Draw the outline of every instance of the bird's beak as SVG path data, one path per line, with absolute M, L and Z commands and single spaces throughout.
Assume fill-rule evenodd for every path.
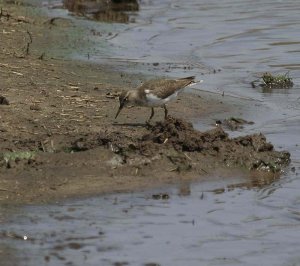
M 123 105 L 120 105 L 115 117 L 115 119 L 116 119 L 123 108 Z

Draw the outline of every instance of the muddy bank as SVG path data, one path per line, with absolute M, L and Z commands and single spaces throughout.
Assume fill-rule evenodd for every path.
M 156 122 L 155 125 L 147 125 L 145 130 L 139 130 L 132 134 L 125 132 L 107 129 L 99 133 L 92 135 L 88 135 L 79 139 L 72 143 L 71 150 L 76 152 L 88 150 L 103 146 L 110 150 L 117 155 L 111 163 L 117 166 L 128 165 L 142 171 L 157 160 L 160 162 L 165 161 L 162 165 L 171 165 L 170 171 L 184 172 L 190 170 L 199 175 L 207 170 L 205 165 L 209 160 L 211 167 L 225 166 L 240 167 L 244 167 L 248 170 L 264 170 L 274 172 L 278 172 L 289 163 L 290 157 L 289 152 L 281 152 L 275 151 L 272 144 L 266 141 L 266 138 L 261 134 L 248 135 L 236 138 L 229 138 L 227 133 L 220 127 L 204 132 L 196 131 L 190 123 L 178 118 L 170 117 L 161 122 Z M 159 168 L 167 168 L 163 166 Z
M 289 163 L 289 153 L 274 151 L 273 146 L 260 134 L 230 139 L 220 126 L 206 132 L 196 132 L 186 118 L 193 122 L 213 114 L 228 111 L 231 107 L 209 96 L 201 97 L 186 93 L 169 105 L 170 118 L 163 122 L 163 111 L 158 111 L 152 126 L 146 126 L 144 122 L 148 116 L 143 108 L 127 108 L 115 122 L 114 116 L 118 107 L 117 95 L 123 89 L 129 89 L 135 86 L 137 80 L 143 80 L 143 77 L 114 72 L 103 66 L 87 63 L 51 59 L 41 53 L 39 45 L 44 43 L 44 33 L 50 30 L 55 31 L 57 26 L 49 25 L 51 18 L 27 16 L 24 7 L 4 5 L 0 18 L 1 31 L 0 54 L 0 91 L 1 101 L 0 154 L 0 202 L 5 203 L 23 203 L 51 201 L 73 196 L 85 196 L 108 192 L 128 191 L 186 180 L 197 179 L 215 173 L 216 169 L 222 169 L 230 167 L 245 170 L 262 170 L 276 172 Z M 72 26 L 65 24 L 66 30 Z

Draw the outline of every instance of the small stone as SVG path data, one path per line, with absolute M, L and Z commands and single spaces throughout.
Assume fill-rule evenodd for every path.
M 5 98 L 7 97 L 1 96 L 0 97 L 0 105 L 9 105 L 9 101 Z

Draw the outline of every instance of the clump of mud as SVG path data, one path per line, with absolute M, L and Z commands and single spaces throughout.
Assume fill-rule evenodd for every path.
M 244 128 L 244 125 L 250 125 L 254 124 L 254 122 L 245 120 L 241 118 L 231 117 L 232 118 L 225 119 L 221 121 L 222 120 L 217 120 L 216 123 L 216 125 L 220 126 L 221 125 L 226 128 L 232 131 L 234 131 L 239 130 Z
M 200 152 L 204 150 L 213 149 L 218 149 L 213 143 L 221 142 L 228 138 L 227 134 L 220 128 L 216 128 L 212 130 L 203 133 L 195 130 L 194 129 L 191 123 L 183 121 L 183 120 L 171 117 L 168 117 L 165 121 L 156 123 L 156 125 L 150 127 L 150 132 L 142 137 L 142 141 L 151 141 L 154 143 L 165 144 L 169 143 L 178 151 Z
M 126 164 L 128 158 L 140 160 L 158 155 L 162 157 L 167 156 L 172 162 L 176 161 L 180 158 L 180 164 L 189 162 L 187 158 L 193 158 L 194 165 L 201 162 L 203 156 L 213 158 L 214 163 L 220 165 L 245 167 L 250 170 L 256 169 L 275 172 L 279 171 L 290 162 L 290 153 L 275 151 L 273 145 L 267 141 L 264 135 L 260 134 L 249 135 L 236 138 L 229 138 L 227 133 L 221 127 L 217 127 L 211 130 L 205 132 L 201 132 L 194 129 L 191 123 L 186 122 L 180 119 L 172 117 L 168 117 L 165 121 L 159 122 L 152 126 L 148 126 L 147 130 L 141 134 L 134 134 L 132 135 L 118 131 L 104 132 L 91 136 L 85 136 L 73 142 L 71 149 L 77 151 L 92 149 L 99 146 L 104 146 L 112 150 L 114 153 L 122 155 Z M 182 168 L 188 170 L 192 168 L 190 164 Z
M 9 101 L 5 98 L 7 97 L 1 96 L 0 97 L 0 105 L 9 105 Z

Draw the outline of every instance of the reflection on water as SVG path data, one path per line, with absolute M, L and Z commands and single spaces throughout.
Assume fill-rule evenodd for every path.
M 139 11 L 139 5 L 136 0 L 103 0 L 94 1 L 96 0 L 89 0 L 85 1 L 79 0 L 63 0 L 64 7 L 73 13 L 100 21 L 108 22 L 112 22 L 125 23 L 129 22 L 129 15 L 124 11 Z
M 258 172 L 252 171 L 247 178 L 247 179 L 242 182 L 230 184 L 227 185 L 226 188 L 219 188 L 215 190 L 212 191 L 218 194 L 226 191 L 230 191 L 238 188 L 247 189 L 252 189 L 256 188 L 263 189 L 270 186 L 275 183 L 275 182 L 280 180 L 280 173 L 273 173 L 269 172 L 269 173 Z
M 290 1 L 265 1 L 258 3 L 250 0 L 242 1 L 205 1 L 191 0 L 182 2 L 178 0 L 146 1 L 141 3 L 141 8 L 136 18 L 137 24 L 128 26 L 128 30 L 121 30 L 111 42 L 114 46 L 115 59 L 120 61 L 130 59 L 139 63 L 152 63 L 159 62 L 161 67 L 151 67 L 147 65 L 143 67 L 158 74 L 161 70 L 169 75 L 181 76 L 183 71 L 198 75 L 202 73 L 210 73 L 210 69 L 221 69 L 221 73 L 206 78 L 204 86 L 221 86 L 225 89 L 236 91 L 246 87 L 243 81 L 250 73 L 270 71 L 292 70 L 291 75 L 299 78 L 299 37 L 300 18 L 298 13 L 300 2 L 296 0 Z M 167 63 L 185 64 L 179 69 L 168 69 Z M 236 79 L 232 79 L 233 71 Z
M 300 188 L 300 183 L 295 174 L 264 186 L 254 188 L 248 183 L 249 190 L 243 190 L 244 185 L 238 185 L 240 181 L 231 179 L 221 179 L 194 184 L 184 184 L 178 188 L 172 188 L 141 193 L 113 195 L 97 198 L 47 206 L 30 206 L 15 210 L 15 214 L 8 216 L 1 226 L 0 255 L 1 261 L 16 262 L 20 265 L 185 265 L 300 265 L 299 228 L 300 210 L 299 206 L 300 200 L 295 190 Z M 169 197 L 156 199 L 152 194 L 167 193 Z M 299 164 L 296 172 L 299 172 Z M 28 239 L 24 240 L 25 235 Z
M 300 58 L 299 41 L 300 15 L 299 17 L 300 2 L 296 0 L 280 1 L 265 0 L 259 3 L 250 0 L 240 1 L 205 1 L 191 0 L 187 1 L 171 0 L 161 1 L 140 1 L 139 6 L 139 11 L 135 13 L 135 23 L 116 26 L 110 29 L 110 35 L 105 38 L 105 46 L 100 38 L 95 35 L 96 40 L 88 52 L 88 59 L 93 61 L 112 65 L 120 71 L 147 73 L 151 75 L 160 76 L 164 75 L 178 77 L 189 75 L 193 75 L 205 81 L 201 85 L 201 89 L 228 95 L 247 97 L 259 101 L 269 101 L 268 96 L 274 92 L 266 90 L 266 94 L 257 93 L 260 89 L 251 87 L 250 83 L 265 72 L 277 74 L 284 74 L 288 72 L 296 86 L 290 90 L 275 90 L 275 93 L 284 93 L 290 95 L 289 100 L 297 104 L 296 100 L 300 97 L 299 83 L 300 79 L 300 73 L 299 62 Z M 87 60 L 86 52 L 80 52 L 77 57 Z M 91 25 L 97 32 L 104 25 Z M 277 109 L 277 103 L 273 108 Z M 247 120 L 253 120 L 249 116 Z M 252 116 L 257 117 L 257 113 Z

